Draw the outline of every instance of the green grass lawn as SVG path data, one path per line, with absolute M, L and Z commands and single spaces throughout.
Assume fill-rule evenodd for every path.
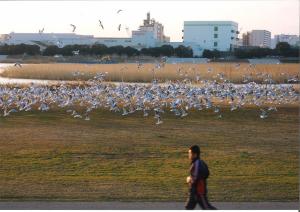
M 202 157 L 209 165 L 211 172 L 209 180 L 209 196 L 212 201 L 297 201 L 299 193 L 298 181 L 299 165 L 299 108 L 293 107 L 285 107 L 274 113 L 267 119 L 259 119 L 259 109 L 244 109 L 232 112 L 223 109 L 223 118 L 219 119 L 211 111 L 191 112 L 185 119 L 178 118 L 171 114 L 164 114 L 162 125 L 157 126 L 153 117 L 144 118 L 141 114 L 134 114 L 126 117 L 106 111 L 95 111 L 91 116 L 91 122 L 73 118 L 64 112 L 56 111 L 44 113 L 40 112 L 31 112 L 14 114 L 8 117 L 0 117 L 0 200 L 69 200 L 104 201 L 112 200 L 135 201 L 182 201 L 186 199 L 187 187 L 184 180 L 188 174 L 189 162 L 187 158 L 187 152 L 190 145 L 197 144 L 201 146 L 203 152 Z

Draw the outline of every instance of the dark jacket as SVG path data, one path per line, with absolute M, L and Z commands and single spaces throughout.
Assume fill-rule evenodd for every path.
M 207 192 L 206 179 L 205 179 L 201 177 L 200 168 L 201 163 L 202 163 L 200 159 L 198 158 L 197 158 L 193 160 L 191 164 L 190 168 L 191 184 L 190 182 L 191 190 L 192 190 L 198 194 L 206 194 Z

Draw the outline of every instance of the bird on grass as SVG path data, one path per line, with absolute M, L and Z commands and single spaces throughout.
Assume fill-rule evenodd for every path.
M 229 102 L 230 107 L 229 112 L 248 106 L 246 105 L 256 106 L 260 111 L 257 118 L 265 119 L 278 110 L 276 106 L 287 104 L 298 104 L 300 95 L 292 85 L 271 84 L 267 86 L 253 82 L 238 85 L 230 83 L 218 82 L 214 80 L 201 80 L 200 84 L 194 85 L 184 79 L 173 82 L 169 80 L 163 84 L 155 82 L 147 84 L 130 83 L 122 82 L 117 84 L 105 82 L 108 73 L 102 72 L 98 72 L 96 75 L 91 77 L 86 84 L 76 85 L 71 85 L 62 83 L 55 86 L 34 84 L 22 87 L 13 87 L 9 85 L 0 85 L 0 112 L 6 116 L 12 112 L 38 110 L 47 112 L 53 108 L 62 108 L 74 118 L 78 118 L 84 120 L 89 121 L 91 112 L 96 109 L 105 109 L 117 113 L 121 116 L 128 116 L 134 113 L 141 113 L 142 116 L 150 116 L 154 113 L 155 124 L 159 125 L 163 123 L 162 118 L 165 111 L 171 111 L 175 116 L 183 118 L 193 113 L 193 111 L 199 111 L 212 110 L 215 117 L 221 120 L 223 115 L 227 118 L 229 115 L 221 113 L 221 106 L 225 103 Z M 78 80 L 83 74 L 78 71 L 73 74 Z M 77 112 L 73 108 L 80 108 Z M 263 76 L 269 79 L 270 76 Z M 123 67 L 122 72 L 127 67 Z

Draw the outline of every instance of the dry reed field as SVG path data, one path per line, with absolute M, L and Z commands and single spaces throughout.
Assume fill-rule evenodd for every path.
M 92 78 L 98 72 L 107 73 L 106 81 L 143 82 L 151 82 L 154 78 L 162 82 L 169 80 L 173 81 L 186 79 L 187 78 L 193 81 L 197 79 L 202 79 L 222 81 L 219 77 L 222 75 L 231 82 L 236 83 L 246 83 L 245 78 L 253 78 L 255 82 L 262 83 L 268 73 L 275 83 L 287 83 L 287 79 L 291 77 L 299 76 L 299 64 L 258 64 L 254 66 L 251 66 L 247 63 L 242 63 L 239 65 L 232 63 L 219 63 L 197 64 L 166 64 L 160 67 L 153 63 L 143 64 L 142 65 L 123 63 L 125 64 L 33 64 L 23 65 L 21 68 L 17 67 L 7 67 L 1 74 L 2 77 L 16 78 L 33 79 L 60 80 L 87 80 Z

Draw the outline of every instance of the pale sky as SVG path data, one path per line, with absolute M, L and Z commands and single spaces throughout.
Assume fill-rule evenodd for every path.
M 299 34 L 299 4 L 298 0 L 232 0 L 188 1 L 127 1 L 125 0 L 121 1 L 0 1 L 0 34 L 15 32 L 38 32 L 39 29 L 45 28 L 45 33 L 52 32 L 56 33 L 71 32 L 71 24 L 77 25 L 76 34 L 89 34 L 98 37 L 129 37 L 130 35 L 125 31 L 125 25 L 131 30 L 137 29 L 142 23 L 145 18 L 148 11 L 151 12 L 151 17 L 163 24 L 165 28 L 165 34 L 171 37 L 171 41 L 181 41 L 183 25 L 183 21 L 188 21 L 195 20 L 199 21 L 212 20 L 226 20 L 238 22 L 240 28 L 242 32 L 254 29 L 265 29 L 271 31 L 272 35 L 281 33 L 286 34 Z M 98 22 L 99 18 L 104 26 L 104 31 L 99 27 Z M 118 24 L 122 24 L 123 28 L 120 32 L 117 30 Z M 120 8 L 124 12 L 117 13 Z

